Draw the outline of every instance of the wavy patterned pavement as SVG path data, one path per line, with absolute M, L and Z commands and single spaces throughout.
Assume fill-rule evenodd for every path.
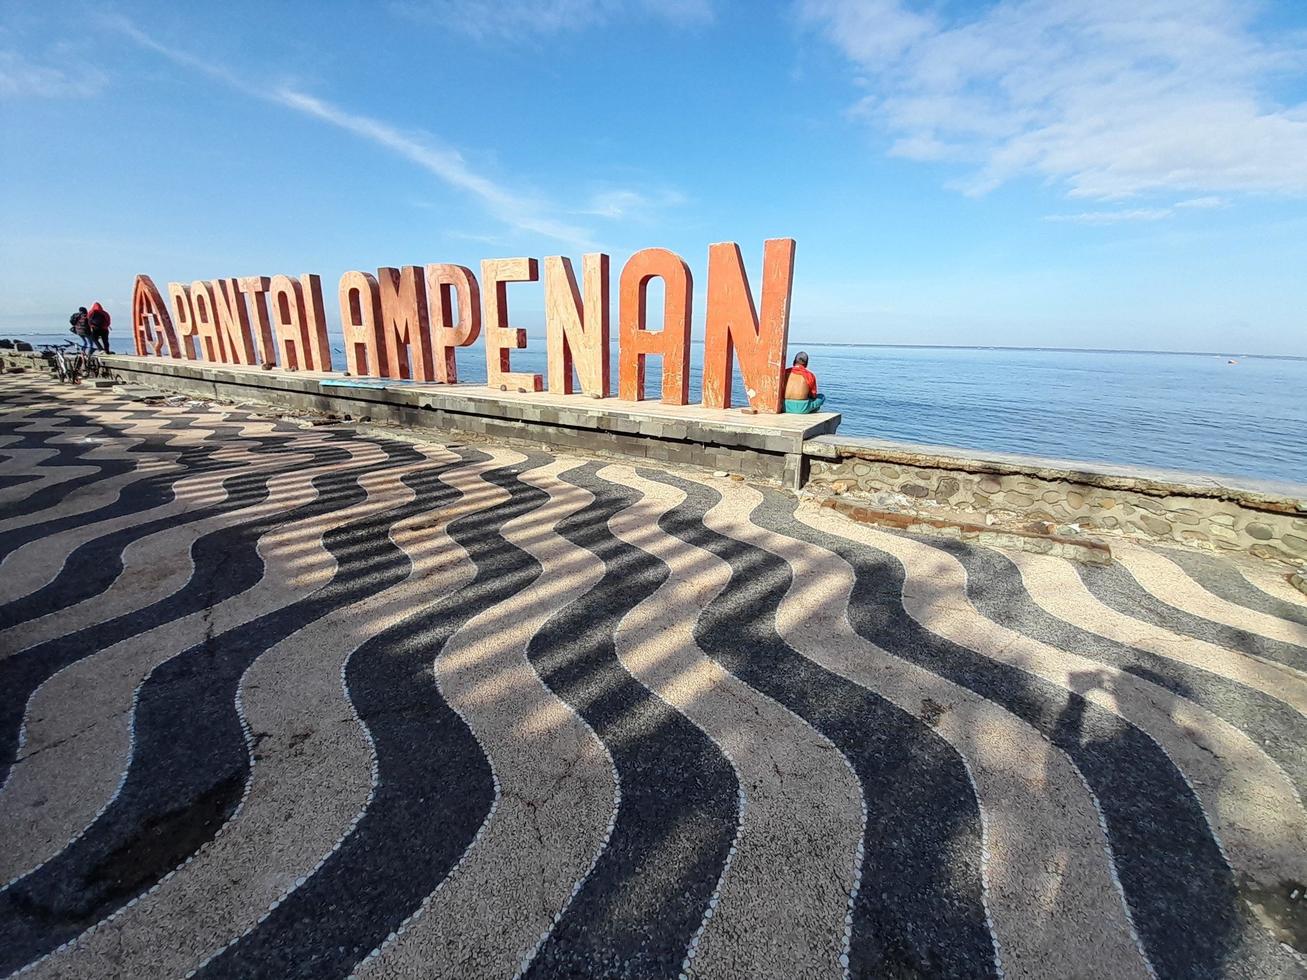
M 0 976 L 60 977 L 830 977 L 1307 977 L 1307 601 L 1269 567 L 1234 566 L 1213 555 L 1122 544 L 1108 569 L 866 528 L 779 491 L 693 474 L 300 425 L 217 405 L 143 406 L 115 393 L 5 374 L 0 380 Z

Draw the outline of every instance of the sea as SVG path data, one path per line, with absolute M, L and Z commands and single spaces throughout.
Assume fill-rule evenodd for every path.
M 1220 353 L 1186 353 L 1056 349 L 845 345 L 791 341 L 790 352 L 805 348 L 829 410 L 843 413 L 838 433 L 983 451 L 1013 452 L 1066 459 L 1125 464 L 1307 485 L 1307 358 Z M 484 350 L 478 345 L 458 352 L 460 381 L 485 383 Z M 515 371 L 545 373 L 545 357 L 537 330 L 528 349 L 512 353 Z M 699 398 L 703 347 L 696 342 L 691 354 L 691 401 Z M 651 357 L 645 383 L 650 398 L 658 397 L 657 359 Z M 744 404 L 744 389 L 737 375 L 734 387 L 736 403 Z M 345 361 L 338 336 L 332 344 L 341 370 Z M 28 335 L 33 343 L 50 342 L 50 337 Z M 615 355 L 612 369 L 615 389 L 617 370 Z

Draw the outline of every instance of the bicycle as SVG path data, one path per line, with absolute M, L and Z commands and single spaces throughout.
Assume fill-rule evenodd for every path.
M 48 360 L 53 362 L 56 375 L 60 382 L 80 383 L 81 378 L 79 370 L 79 363 L 86 353 L 70 354 L 76 345 L 66 341 L 59 344 L 44 344 L 40 345 L 44 357 Z
M 76 368 L 79 378 L 93 379 L 107 374 L 107 370 L 94 351 L 83 351 L 76 356 Z

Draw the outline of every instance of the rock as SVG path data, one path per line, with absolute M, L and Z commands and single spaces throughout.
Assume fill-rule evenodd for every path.
M 1298 554 L 1307 555 L 1307 539 L 1293 534 L 1284 534 L 1281 539 L 1282 543 L 1292 551 Z
M 1084 496 L 1080 492 L 1072 490 L 1067 492 L 1066 497 L 1066 502 L 1068 506 L 1074 509 L 1078 509 L 1084 506 L 1085 500 Z
M 1172 534 L 1172 526 L 1166 521 L 1148 514 L 1143 514 L 1140 518 L 1145 528 L 1157 536 L 1169 538 Z
M 1003 495 L 1004 502 L 1010 505 L 1018 507 L 1028 507 L 1034 504 L 1034 498 L 1028 494 L 1017 491 L 1009 491 Z
M 1266 541 L 1271 540 L 1274 536 L 1272 529 L 1261 523 L 1250 523 L 1244 529 L 1248 535 L 1260 541 Z
M 713 471 L 713 476 L 717 478 L 726 478 L 729 474 L 725 471 L 719 471 Z
M 1000 482 L 996 479 L 992 477 L 984 477 L 979 482 L 979 486 L 982 491 L 991 494 L 998 493 L 1002 488 Z
M 901 488 L 901 492 L 907 496 L 919 499 L 924 499 L 929 495 L 929 491 L 924 487 L 918 484 L 908 483 Z
M 940 501 L 946 501 L 957 495 L 960 491 L 960 484 L 958 480 L 952 477 L 945 477 L 939 480 L 936 490 L 935 498 Z

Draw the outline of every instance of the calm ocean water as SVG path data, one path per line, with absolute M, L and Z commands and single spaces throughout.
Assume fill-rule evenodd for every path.
M 806 344 L 829 408 L 844 413 L 839 433 L 988 450 L 1162 467 L 1307 484 L 1307 359 L 1248 357 L 1237 355 L 887 347 L 866 348 Z M 460 380 L 484 383 L 485 357 L 479 345 L 459 352 Z M 532 348 L 513 354 L 514 370 L 545 372 L 540 331 L 531 331 Z M 699 397 L 701 345 L 692 350 L 692 399 Z M 656 398 L 658 371 L 652 359 L 646 384 Z M 742 403 L 744 390 L 737 377 L 734 398 Z

